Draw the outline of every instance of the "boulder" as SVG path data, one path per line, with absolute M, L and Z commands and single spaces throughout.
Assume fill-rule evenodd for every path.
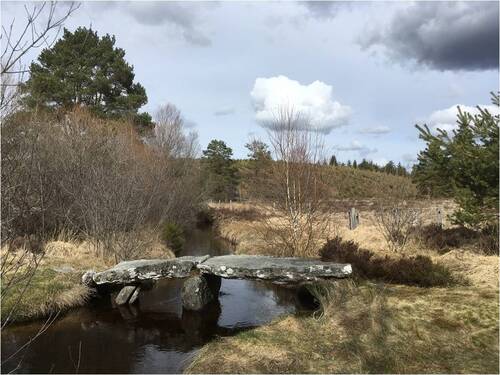
M 208 256 L 188 256 L 170 259 L 135 260 L 122 262 L 107 270 L 93 275 L 94 282 L 98 285 L 120 285 L 140 282 L 150 280 L 157 280 L 163 278 L 181 278 L 188 277 L 197 264 L 207 259 Z
M 115 303 L 119 306 L 127 304 L 127 303 L 137 288 L 137 286 L 124 286 L 120 291 L 115 299 Z
M 202 273 L 216 275 L 224 278 L 255 279 L 267 280 L 279 283 L 298 283 L 314 281 L 327 278 L 344 278 L 350 276 L 352 272 L 352 268 L 350 264 L 342 264 L 330 262 L 323 262 L 319 260 L 298 258 L 282 258 L 266 256 L 234 255 L 229 255 L 225 256 L 219 256 L 210 258 L 196 266 Z
M 214 294 L 208 284 L 207 280 L 202 276 L 192 276 L 185 281 L 182 288 L 181 296 L 183 307 L 187 310 L 199 311 L 215 298 Z

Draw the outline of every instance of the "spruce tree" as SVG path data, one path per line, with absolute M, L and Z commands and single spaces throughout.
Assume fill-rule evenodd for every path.
M 458 108 L 457 123 L 457 128 L 450 133 L 439 128 L 436 135 L 426 125 L 422 126 L 416 125 L 420 133 L 419 137 L 426 142 L 426 148 L 418 155 L 418 163 L 415 167 L 414 174 L 414 180 L 422 191 L 429 190 L 433 195 L 446 194 L 453 196 L 459 207 L 451 217 L 455 223 L 477 229 L 492 225 L 496 227 L 498 220 L 499 156 L 498 149 L 499 122 L 500 117 L 492 114 L 485 109 L 478 107 L 479 114 L 475 115 L 465 112 Z M 499 106 L 499 95 L 492 94 L 494 104 Z

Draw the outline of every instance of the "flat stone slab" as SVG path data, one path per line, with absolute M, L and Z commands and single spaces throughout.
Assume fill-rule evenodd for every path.
M 189 276 L 196 265 L 208 259 L 208 256 L 187 256 L 170 259 L 145 259 L 122 262 L 109 269 L 102 272 L 93 274 L 92 279 L 98 285 L 112 284 L 117 285 L 136 283 L 151 280 L 156 280 L 164 278 L 184 278 Z
M 352 268 L 350 264 L 342 264 L 330 262 L 324 262 L 312 259 L 292 258 L 282 258 L 265 256 L 233 255 L 211 257 L 205 261 L 197 264 L 197 268 L 203 273 L 212 274 L 225 278 L 250 279 L 255 279 L 268 280 L 276 282 L 290 283 L 310 281 L 315 281 L 326 278 L 342 278 L 349 277 L 352 272 Z

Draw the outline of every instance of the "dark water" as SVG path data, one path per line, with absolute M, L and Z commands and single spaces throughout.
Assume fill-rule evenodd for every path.
M 86 307 L 73 310 L 51 325 L 47 331 L 17 356 L 2 364 L 2 373 L 10 372 L 18 366 L 16 372 L 29 373 L 179 373 L 185 368 L 201 346 L 215 337 L 228 335 L 266 323 L 283 314 L 296 312 L 300 307 L 295 290 L 259 281 L 235 280 L 223 279 L 219 299 L 202 312 L 183 311 L 180 299 L 181 280 L 164 280 L 157 283 L 152 289 L 141 293 L 138 305 L 124 308 L 112 308 L 111 299 L 100 300 Z M 229 244 L 214 237 L 210 230 L 195 230 L 189 237 L 184 251 L 177 255 L 226 254 L 231 252 Z M 42 323 L 38 322 L 8 328 L 2 334 L 2 362 L 38 332 Z

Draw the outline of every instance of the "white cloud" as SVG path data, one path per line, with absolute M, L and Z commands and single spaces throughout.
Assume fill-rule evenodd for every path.
M 275 77 L 265 78 L 257 78 L 250 94 L 252 99 L 253 106 L 256 113 L 256 120 L 263 126 L 272 121 L 278 109 L 284 106 L 291 107 L 297 112 L 307 117 L 310 121 L 313 130 L 326 133 L 329 133 L 332 129 L 347 125 L 352 111 L 349 106 L 343 105 L 333 99 L 332 92 L 332 86 L 326 84 L 320 81 L 315 81 L 308 85 L 303 85 L 297 81 L 289 79 L 288 77 L 280 75 Z
M 391 130 L 389 127 L 385 126 L 373 126 L 375 127 L 370 127 L 364 128 L 360 130 L 360 133 L 365 134 L 377 135 L 386 134 L 390 132 Z
M 467 106 L 458 104 L 445 109 L 432 112 L 425 122 L 431 130 L 441 129 L 449 132 L 457 128 L 457 117 L 458 111 L 457 106 L 459 106 L 463 112 L 468 112 L 474 115 L 479 114 L 479 110 L 475 107 Z M 500 111 L 498 107 L 494 105 L 480 105 L 481 108 L 486 109 L 491 113 L 495 115 L 500 114 Z

